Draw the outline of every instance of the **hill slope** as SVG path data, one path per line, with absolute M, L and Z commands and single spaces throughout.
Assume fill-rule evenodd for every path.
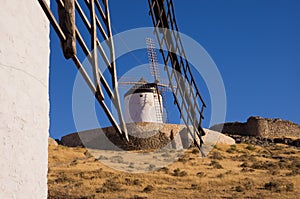
M 217 145 L 209 154 L 207 158 L 200 158 L 197 148 L 192 148 L 185 152 L 183 156 L 170 165 L 159 170 L 141 174 L 128 173 L 114 170 L 104 165 L 96 159 L 84 148 L 69 148 L 64 146 L 49 144 L 49 171 L 48 178 L 49 194 L 48 198 L 175 198 L 276 198 L 300 198 L 300 153 L 299 149 L 285 145 L 278 144 L 264 148 L 257 146 L 244 144 L 230 145 Z

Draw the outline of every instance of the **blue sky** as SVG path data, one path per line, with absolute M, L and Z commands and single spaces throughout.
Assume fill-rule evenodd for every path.
M 226 121 L 245 121 L 250 115 L 257 115 L 265 117 L 281 118 L 293 121 L 300 124 L 300 80 L 299 76 L 300 72 L 300 0 L 209 0 L 190 1 L 174 0 L 176 18 L 180 31 L 194 39 L 204 47 L 216 64 L 223 78 L 227 97 L 227 110 Z M 73 120 L 72 111 L 72 92 L 74 80 L 77 71 L 72 61 L 63 59 L 58 38 L 51 29 L 50 88 L 50 136 L 57 138 L 76 131 Z M 151 18 L 148 14 L 149 9 L 147 0 L 134 0 L 128 1 L 110 0 L 111 19 L 114 33 L 141 27 L 152 26 Z M 54 1 L 51 6 L 53 10 L 57 8 Z M 137 65 L 132 58 L 132 65 Z

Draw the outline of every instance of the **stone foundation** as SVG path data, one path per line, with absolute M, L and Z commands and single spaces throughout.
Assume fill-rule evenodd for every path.
M 71 147 L 82 146 L 88 148 L 106 150 L 147 150 L 167 148 L 170 149 L 183 149 L 188 148 L 192 144 L 193 140 L 189 134 L 185 125 L 155 123 L 143 122 L 133 123 L 127 124 L 127 128 L 129 133 L 129 141 L 123 140 L 118 134 L 113 127 L 105 127 L 107 128 L 89 130 L 77 133 L 70 134 L 61 138 L 61 144 Z M 234 144 L 234 140 L 220 133 L 209 130 L 205 130 L 207 135 L 203 137 L 204 142 L 206 139 L 208 143 L 213 144 L 218 143 L 216 142 L 227 144 Z

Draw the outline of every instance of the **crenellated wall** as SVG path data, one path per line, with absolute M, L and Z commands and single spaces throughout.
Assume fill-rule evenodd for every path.
M 215 125 L 209 128 L 212 130 L 214 130 L 216 131 L 230 134 L 247 135 L 247 127 L 246 123 L 236 122 L 227 122 L 229 123 L 224 123 Z
M 246 123 L 235 122 L 233 123 L 227 123 L 215 125 L 210 128 L 210 129 L 225 133 L 232 134 L 242 135 L 259 136 L 268 138 L 281 137 L 292 137 L 299 138 L 300 136 L 300 127 L 299 125 L 292 122 L 280 119 L 274 119 L 258 117 L 252 117 L 254 116 L 250 117 L 249 117 Z

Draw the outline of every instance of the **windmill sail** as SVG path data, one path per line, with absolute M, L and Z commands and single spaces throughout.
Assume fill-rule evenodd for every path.
M 167 73 L 175 101 L 180 113 L 181 117 L 186 125 L 190 134 L 193 138 L 195 144 L 201 151 L 203 142 L 201 137 L 205 134 L 202 127 L 203 111 L 206 106 L 197 86 L 187 59 L 185 53 L 178 30 L 177 24 L 175 18 L 174 9 L 172 0 L 148 0 L 151 15 L 154 27 L 154 31 L 160 47 L 165 66 L 165 69 Z M 162 50 L 164 45 L 166 46 L 167 52 Z M 174 81 L 176 89 L 172 86 Z
M 158 62 L 156 48 L 155 43 L 153 39 L 147 36 L 146 41 L 148 57 L 148 59 L 150 66 L 152 76 L 153 74 L 154 79 L 155 93 L 157 97 L 154 98 L 154 103 L 156 111 L 156 116 L 159 118 L 157 119 L 163 122 L 163 110 L 162 101 L 160 97 L 160 95 L 161 95 L 157 84 L 160 80 L 159 79 L 159 75 L 160 75 L 158 67 Z
M 128 140 L 128 135 L 122 112 L 118 88 L 114 47 L 111 28 L 108 0 L 103 1 L 103 5 L 96 0 L 84 1 L 89 10 L 90 20 L 88 19 L 80 5 L 79 1 L 70 0 L 60 1 L 56 1 L 58 5 L 60 25 L 45 0 L 38 0 L 39 3 L 63 45 L 64 54 L 67 59 L 72 59 L 77 68 L 102 108 L 106 116 L 119 134 L 123 137 Z M 76 48 L 81 48 L 92 67 L 93 71 L 93 76 L 89 75 L 80 61 L 80 54 L 76 54 Z M 104 62 L 109 72 L 109 78 L 105 78 L 97 64 L 101 58 Z M 113 115 L 107 104 L 104 100 L 104 92 L 109 96 L 111 101 L 117 112 L 117 116 Z M 84 28 L 88 30 L 90 38 L 91 48 L 88 47 L 87 43 L 89 39 L 83 38 L 82 33 Z M 76 24 L 74 14 L 78 14 L 86 26 L 80 26 Z M 101 37 L 108 41 L 108 52 L 106 53 L 101 43 Z M 101 56 L 97 56 L 97 50 L 99 50 Z M 101 35 L 97 34 L 99 28 Z M 110 79 L 112 86 L 108 83 Z M 119 120 L 120 124 L 116 121 Z M 68 45 L 68 43 L 73 45 Z
M 158 63 L 157 54 L 155 43 L 153 39 L 149 37 L 146 38 L 147 51 L 149 64 L 150 64 L 151 74 L 154 78 L 154 82 L 157 83 L 159 82 L 160 75 L 158 67 Z

